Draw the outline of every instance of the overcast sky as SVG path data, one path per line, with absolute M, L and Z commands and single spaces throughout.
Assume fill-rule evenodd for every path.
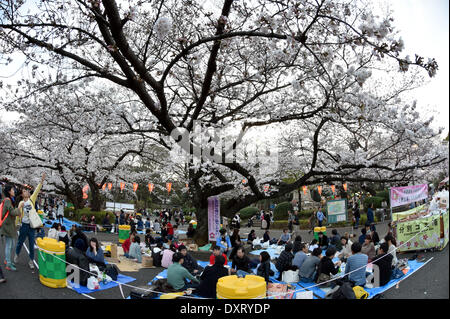
M 423 87 L 410 92 L 418 102 L 418 108 L 424 113 L 430 113 L 424 110 L 432 109 L 435 116 L 435 127 L 445 127 L 443 135 L 447 135 L 449 128 L 449 13 L 449 0 L 374 0 L 371 5 L 383 8 L 390 7 L 393 11 L 394 23 L 405 43 L 404 55 L 408 54 L 413 58 L 416 53 L 427 58 L 435 58 L 439 65 L 439 69 L 436 76 L 428 81 Z M 15 64 L 0 73 L 0 79 L 5 83 L 9 82 L 5 76 L 14 74 L 21 64 Z M 0 119 L 4 121 L 9 121 L 17 118 L 14 114 L 6 114 L 0 110 Z

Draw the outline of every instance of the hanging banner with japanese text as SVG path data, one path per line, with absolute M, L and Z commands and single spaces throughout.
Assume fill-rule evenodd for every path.
M 440 216 L 438 215 L 428 217 L 399 223 L 396 226 L 396 235 L 397 245 L 400 246 L 406 243 L 405 245 L 399 248 L 399 251 L 420 250 L 424 249 L 437 248 L 441 246 L 440 237 L 440 232 L 441 228 L 440 223 Z M 411 237 L 415 237 L 412 240 L 408 241 Z
M 219 197 L 215 196 L 213 197 L 209 197 L 208 200 L 208 235 L 209 241 L 216 241 L 220 236 L 220 204 Z
M 421 184 L 419 185 L 410 186 L 402 187 L 392 187 L 390 190 L 390 199 L 391 207 L 395 207 L 404 205 L 416 202 L 428 198 L 428 184 Z

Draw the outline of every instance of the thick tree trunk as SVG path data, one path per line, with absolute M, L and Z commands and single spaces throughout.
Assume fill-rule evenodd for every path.
M 67 186 L 63 195 L 67 196 L 68 200 L 74 205 L 74 209 L 79 210 L 85 207 L 85 201 L 83 198 L 82 188 L 77 185 L 73 190 L 68 186 Z
M 194 239 L 196 243 L 199 247 L 206 245 L 208 242 L 208 219 L 207 200 L 201 203 L 197 203 L 195 206 L 196 210 L 197 224 L 196 233 L 195 231 Z
M 96 183 L 94 182 L 89 181 L 88 183 L 90 188 L 91 201 L 90 204 L 91 211 L 95 211 L 96 212 L 101 211 L 102 206 L 103 202 L 100 195 L 100 189 Z

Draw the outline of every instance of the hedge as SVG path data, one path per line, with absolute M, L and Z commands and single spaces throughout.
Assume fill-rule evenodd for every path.
M 239 211 L 242 220 L 243 219 L 247 219 L 251 217 L 258 212 L 258 208 L 250 206 L 244 208 Z
M 291 203 L 289 202 L 282 202 L 275 207 L 274 212 L 274 220 L 287 220 L 288 216 L 288 212 L 289 210 L 293 212 L 293 207 Z
M 374 204 L 374 209 L 378 208 L 382 208 L 382 203 L 384 200 L 384 198 L 382 197 L 372 196 L 374 197 L 368 197 L 364 199 L 364 207 L 370 207 L 371 204 Z
M 64 213 L 66 218 L 69 218 L 74 221 L 79 222 L 82 216 L 85 215 L 87 216 L 89 223 L 92 216 L 95 216 L 96 225 L 97 224 L 101 225 L 107 213 L 109 214 L 111 224 L 114 224 L 115 220 L 115 215 L 111 212 L 104 211 L 96 212 L 92 212 L 90 208 L 84 207 L 86 208 L 84 208 L 80 210 L 75 210 L 71 208 L 65 208 Z M 70 218 L 69 212 L 73 212 L 73 216 L 71 217 Z
M 382 190 L 384 191 L 380 191 L 376 193 L 376 197 L 380 197 L 384 199 L 388 204 L 390 200 L 390 197 L 389 190 Z
M 273 221 L 275 222 L 271 223 L 270 228 L 277 229 L 281 229 L 288 228 L 288 221 L 286 220 L 281 220 L 277 221 Z M 309 220 L 305 219 L 301 219 L 299 222 L 300 225 L 299 226 L 300 229 L 310 229 L 308 228 L 310 227 Z

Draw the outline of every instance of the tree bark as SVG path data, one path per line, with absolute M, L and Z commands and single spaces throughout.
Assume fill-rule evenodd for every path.
M 101 211 L 102 206 L 103 202 L 100 195 L 100 189 L 96 183 L 90 180 L 88 182 L 90 189 L 91 200 L 90 205 L 91 211 L 95 211 L 96 212 Z

